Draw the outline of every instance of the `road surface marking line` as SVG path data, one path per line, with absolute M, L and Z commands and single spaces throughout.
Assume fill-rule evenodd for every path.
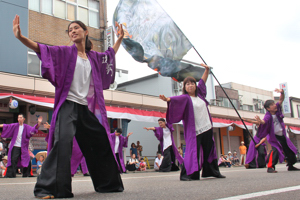
M 225 198 L 217 199 L 218 200 L 236 200 L 247 199 L 257 197 L 270 195 L 274 194 L 287 192 L 291 191 L 300 190 L 300 185 L 296 186 L 295 186 L 283 188 L 270 190 L 266 191 L 250 193 L 249 194 L 234 196 Z

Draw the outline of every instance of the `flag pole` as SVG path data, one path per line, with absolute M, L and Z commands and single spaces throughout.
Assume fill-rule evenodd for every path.
M 210 71 L 210 72 L 217 82 L 222 90 L 225 94 L 229 101 L 232 106 L 240 119 L 242 122 L 247 132 L 253 141 L 255 145 L 257 144 L 254 140 L 254 139 L 247 127 L 244 121 L 235 107 L 231 100 L 222 86 L 212 71 Z M 193 48 L 199 56 L 204 63 L 206 66 L 207 64 L 200 54 L 199 53 L 195 48 L 193 45 Z

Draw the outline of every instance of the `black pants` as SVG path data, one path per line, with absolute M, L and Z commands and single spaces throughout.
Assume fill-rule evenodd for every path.
M 16 176 L 17 166 L 19 158 L 21 158 L 21 147 L 13 147 L 11 154 L 11 166 L 7 167 L 6 177 L 15 178 Z
M 126 167 L 127 170 L 130 171 L 136 171 L 137 169 L 136 168 L 136 164 L 127 164 Z
M 163 154 L 164 156 L 161 164 L 159 170 L 160 172 L 164 172 L 177 171 L 179 170 L 178 166 L 175 163 L 175 155 L 172 148 L 172 145 L 168 147 L 168 148 L 164 150 L 164 154 Z
M 275 168 L 275 166 L 278 162 L 279 156 L 277 148 L 276 148 L 272 146 L 272 150 L 270 152 L 268 156 L 268 160 L 267 158 L 268 162 L 267 167 L 270 168 L 276 169 Z
M 70 163 L 72 152 L 74 134 L 85 159 L 91 176 L 95 191 L 100 192 L 115 192 L 124 190 L 118 167 L 113 154 L 111 148 L 106 131 L 92 112 L 85 106 L 66 100 L 61 107 L 58 114 L 55 129 L 55 138 L 53 147 L 43 164 L 40 176 L 38 176 L 34 191 L 35 196 L 53 195 L 57 198 L 64 198 L 73 197 L 71 186 L 71 170 Z
M 117 161 L 121 171 L 124 172 L 122 166 L 120 162 L 119 155 L 119 153 L 114 154 L 116 155 Z
M 266 167 L 266 163 L 265 158 L 266 154 L 265 153 L 265 147 L 263 145 L 259 145 L 257 149 L 256 148 L 257 152 L 257 156 L 249 163 L 249 168 L 262 168 Z
M 279 141 L 282 147 L 284 152 L 285 158 L 287 161 L 288 166 L 293 166 L 297 161 L 297 159 L 295 153 L 288 147 L 287 142 L 285 136 L 281 136 L 275 135 L 277 140 Z
M 22 170 L 22 174 L 24 174 L 21 176 L 25 177 L 29 177 L 33 176 L 31 173 L 31 161 L 30 159 L 28 167 L 24 167 Z
M 211 151 L 214 144 L 214 142 L 212 138 L 213 133 L 212 129 L 209 130 L 199 135 L 196 137 L 197 141 L 197 154 L 198 164 L 200 160 L 200 146 L 202 146 L 203 152 L 203 166 L 202 177 L 211 177 L 209 176 L 217 177 L 221 174 L 220 173 L 217 159 L 214 159 L 210 164 L 208 161 L 209 155 Z M 182 166 L 180 177 L 183 178 L 187 178 L 195 180 L 199 180 L 200 178 L 200 172 L 201 170 L 199 166 L 199 171 L 197 171 L 190 175 L 187 175 L 187 173 L 184 164 Z

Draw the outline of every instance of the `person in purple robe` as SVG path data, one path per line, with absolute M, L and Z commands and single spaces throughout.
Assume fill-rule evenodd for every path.
M 284 122 L 283 121 L 284 115 L 283 115 L 281 107 L 284 100 L 284 91 L 281 89 L 275 89 L 275 92 L 280 93 L 279 101 L 276 103 L 272 100 L 268 100 L 264 103 L 264 107 L 267 112 L 262 121 L 259 116 L 256 116 L 254 120 L 247 120 L 248 122 L 258 124 L 259 126 L 256 136 L 255 135 L 254 139 L 257 144 L 263 137 L 267 137 L 268 142 L 272 145 L 272 149 L 268 156 L 267 161 L 267 173 L 277 173 L 274 166 L 279 162 L 283 162 L 285 158 L 287 161 L 288 171 L 298 171 L 299 169 L 293 166 L 297 161 L 296 155 L 297 153 L 297 149 L 290 140 L 287 136 Z M 249 161 L 247 156 L 247 159 L 249 163 L 255 156 L 254 143 L 249 145 L 248 155 L 250 156 Z
M 183 95 L 166 98 L 164 95 L 160 95 L 160 98 L 168 103 L 166 119 L 168 123 L 177 123 L 182 120 L 184 128 L 184 135 L 186 143 L 186 148 L 184 162 L 181 169 L 180 180 L 185 181 L 196 180 L 200 180 L 200 171 L 202 168 L 202 177 L 209 177 L 211 176 L 219 178 L 226 178 L 220 172 L 219 170 L 215 144 L 213 134 L 212 120 L 208 108 L 208 104 L 209 104 L 205 98 L 207 93 L 205 84 L 210 70 L 208 66 L 202 63 L 201 66 L 205 67 L 205 71 L 197 87 L 196 80 L 192 77 L 186 77 L 183 83 Z
M 25 118 L 23 114 L 18 114 L 18 123 L 6 124 L 0 124 L 0 128 L 3 128 L 2 137 L 7 138 L 12 137 L 8 155 L 7 172 L 5 177 L 12 178 L 16 178 L 16 172 L 18 168 L 23 168 L 23 177 L 30 177 L 31 165 L 29 165 L 30 161 L 30 156 L 28 152 L 29 142 L 30 138 L 36 133 L 38 132 L 38 129 L 43 120 L 42 116 L 39 117 L 37 123 L 34 127 L 24 124 Z
M 49 133 L 48 146 L 48 155 L 42 167 L 41 173 L 38 177 L 34 190 L 34 195 L 38 198 L 70 198 L 74 196 L 72 192 L 71 181 L 71 169 L 70 162 L 72 151 L 72 146 L 74 135 L 86 160 L 90 175 L 96 192 L 122 192 L 124 189 L 116 159 L 111 147 L 112 145 L 106 111 L 103 90 L 108 89 L 110 85 L 114 82 L 115 74 L 115 55 L 121 44 L 124 34 L 123 27 L 117 24 L 119 37 L 114 46 L 103 53 L 96 52 L 92 50 L 92 43 L 89 39 L 87 26 L 80 21 L 71 21 L 67 28 L 68 35 L 70 39 L 74 44 L 71 46 L 50 46 L 37 43 L 27 38 L 21 34 L 19 17 L 17 14 L 13 22 L 13 30 L 15 37 L 21 41 L 27 47 L 35 51 L 42 63 L 41 65 L 42 77 L 49 80 L 55 88 L 55 96 L 54 109 Z
M 256 144 L 255 145 L 253 141 L 251 141 L 249 146 L 253 147 L 254 145 L 255 149 L 251 148 L 252 151 L 254 150 L 256 151 L 254 154 L 255 155 L 253 159 L 251 161 L 246 157 L 245 165 L 244 165 L 246 169 L 259 168 L 265 168 L 266 166 L 267 154 L 265 140 L 266 142 L 266 137 L 264 137 Z M 249 150 L 250 150 L 249 148 L 248 152 L 249 154 Z M 254 153 L 252 152 L 250 153 L 252 154 Z M 254 144 L 251 144 L 252 143 Z M 251 157 L 252 159 L 252 156 Z
M 126 137 L 122 136 L 122 130 L 121 128 L 117 128 L 114 133 L 111 133 L 110 136 L 113 143 L 112 149 L 116 156 L 119 166 L 123 173 L 126 173 L 126 169 L 124 161 L 123 152 L 123 148 L 127 148 L 128 144 L 128 140 L 129 136 L 133 134 L 133 132 L 128 133 Z
M 181 157 L 175 144 L 173 135 L 174 129 L 172 125 L 167 123 L 166 122 L 164 118 L 159 118 L 158 121 L 159 127 L 144 127 L 147 131 L 152 130 L 154 131 L 156 137 L 159 141 L 160 142 L 161 152 L 163 152 L 163 159 L 161 164 L 159 168 L 159 172 L 163 172 L 178 171 L 179 169 L 175 162 L 175 157 L 181 165 L 183 162 L 183 158 Z

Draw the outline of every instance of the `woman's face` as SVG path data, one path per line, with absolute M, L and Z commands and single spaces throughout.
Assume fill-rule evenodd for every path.
M 88 33 L 88 31 L 83 30 L 83 29 L 80 25 L 76 23 L 72 23 L 69 27 L 68 33 L 70 38 L 73 41 L 71 42 L 77 43 L 81 43 L 79 42 L 85 41 L 85 38 Z
M 190 81 L 185 84 L 185 89 L 187 93 L 191 96 L 191 95 L 194 96 L 195 94 L 196 88 L 196 84 L 194 82 L 190 82 Z
M 132 158 L 135 159 L 135 154 L 132 154 Z

